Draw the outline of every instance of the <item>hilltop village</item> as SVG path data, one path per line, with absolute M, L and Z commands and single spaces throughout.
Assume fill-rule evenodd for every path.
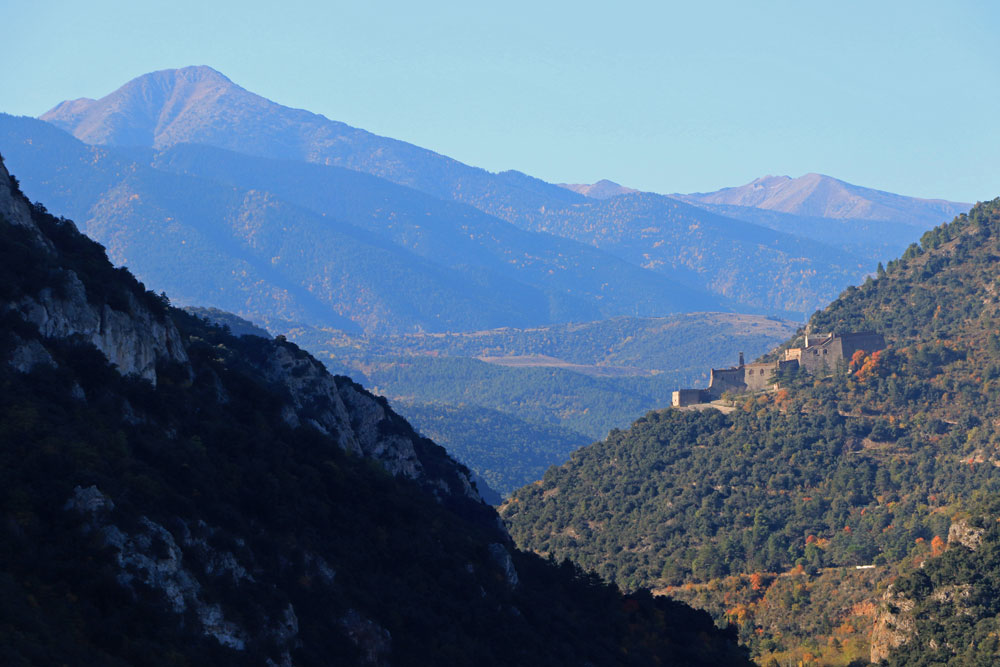
M 784 358 L 776 361 L 745 364 L 743 352 L 739 353 L 738 366 L 711 370 L 709 387 L 705 389 L 680 389 L 672 393 L 672 406 L 682 407 L 719 400 L 725 392 L 734 393 L 763 390 L 768 388 L 775 374 L 795 368 L 801 368 L 810 374 L 833 369 L 839 361 L 849 360 L 858 349 L 869 353 L 885 348 L 883 335 L 872 332 L 855 332 L 849 333 L 805 334 L 803 346 L 785 350 Z

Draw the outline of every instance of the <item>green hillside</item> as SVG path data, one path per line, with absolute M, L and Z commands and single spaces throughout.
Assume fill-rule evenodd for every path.
M 402 403 L 394 402 L 394 406 L 419 432 L 445 447 L 451 455 L 481 475 L 490 487 L 505 497 L 525 484 L 541 478 L 547 468 L 567 461 L 573 451 L 591 442 L 589 438 L 560 426 L 543 424 L 522 420 L 500 411 L 468 404 L 456 406 L 445 404 Z
M 997 497 L 993 499 L 966 519 L 956 524 L 957 529 L 949 538 L 949 548 L 924 561 L 894 582 L 884 597 L 873 643 L 873 658 L 883 658 L 891 667 L 943 665 L 992 665 L 1000 651 L 997 629 L 1000 625 L 1000 535 Z
M 1000 415 L 1000 293 L 1000 201 L 996 199 L 928 233 L 874 279 L 848 291 L 809 321 L 813 331 L 879 330 L 889 342 L 888 350 L 856 358 L 825 378 L 795 373 L 781 379 L 779 391 L 739 398 L 734 413 L 667 411 L 649 413 L 630 428 L 575 453 L 569 464 L 550 470 L 541 483 L 519 490 L 501 510 L 520 546 L 559 557 L 568 557 L 628 587 L 705 581 L 733 574 L 872 564 L 886 566 L 921 553 L 934 538 L 946 537 L 953 514 L 979 498 L 1000 492 L 997 426 Z

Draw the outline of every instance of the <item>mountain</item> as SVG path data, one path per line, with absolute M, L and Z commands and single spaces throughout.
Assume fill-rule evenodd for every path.
M 533 211 L 523 211 L 517 224 L 526 228 L 560 235 L 598 247 L 645 268 L 701 286 L 755 312 L 771 314 L 808 314 L 826 303 L 846 285 L 861 278 L 872 270 L 864 259 L 833 246 L 709 212 L 675 199 L 652 193 L 636 193 L 583 204 L 557 205 Z
M 713 214 L 660 195 L 634 193 L 599 201 L 512 170 L 494 174 L 400 141 L 377 136 L 309 112 L 284 107 L 247 91 L 208 67 L 160 71 L 137 78 L 102 99 L 64 102 L 41 117 L 91 145 L 166 149 L 183 143 L 210 146 L 252 156 L 341 167 L 369 174 L 446 201 L 461 202 L 525 230 L 554 234 L 587 244 L 665 277 L 724 297 L 745 311 L 804 315 L 827 302 L 845 286 L 874 270 L 874 262 L 829 246 Z
M 522 486 L 541 478 L 548 468 L 568 460 L 573 451 L 590 443 L 591 439 L 567 428 L 519 418 L 513 414 L 468 403 L 453 405 L 445 403 L 393 402 L 418 432 L 445 446 L 454 457 L 482 476 L 488 486 L 499 494 L 492 504 L 499 505 L 503 498 Z
M 545 234 L 527 232 L 468 206 L 440 200 L 408 188 L 348 169 L 252 157 L 205 146 L 178 146 L 163 152 L 91 147 L 41 121 L 0 115 L 0 144 L 25 181 L 23 187 L 32 197 L 46 201 L 55 213 L 77 219 L 84 230 L 106 245 L 114 261 L 128 265 L 144 280 L 170 292 L 179 303 L 212 305 L 253 319 L 278 318 L 351 330 L 383 331 L 471 329 L 508 325 L 525 326 L 574 319 L 586 320 L 621 314 L 656 314 L 681 310 L 727 308 L 717 297 L 640 268 L 590 246 Z
M 639 191 L 625 187 L 607 179 L 603 179 L 593 184 L 572 184 L 560 183 L 559 186 L 590 198 L 602 200 L 624 194 L 631 194 Z
M 341 166 L 364 172 L 449 200 L 456 189 L 480 192 L 496 188 L 498 176 L 404 142 L 375 135 L 307 111 L 287 108 L 243 89 L 210 67 L 201 66 L 155 72 L 136 78 L 100 100 L 82 99 L 64 102 L 42 115 L 42 119 L 64 129 L 89 144 L 164 148 L 183 143 L 208 145 L 257 156 Z M 545 185 L 546 198 L 584 202 L 585 198 L 553 185 Z M 530 198 L 531 191 L 518 187 L 520 197 Z
M 726 188 L 710 193 L 677 194 L 673 196 L 692 203 L 756 208 L 816 218 L 902 222 L 921 229 L 939 224 L 971 209 L 971 204 L 908 197 L 854 185 L 825 175 L 811 173 L 797 178 L 785 176 L 765 176 L 743 186 Z
M 857 186 L 820 174 L 810 174 L 797 178 L 766 176 L 741 187 L 723 189 L 716 192 L 673 196 L 712 212 L 779 231 L 796 235 L 831 245 L 871 263 L 883 262 L 902 253 L 917 235 L 969 209 L 972 205 L 946 201 L 912 198 Z
M 285 340 L 240 336 L 170 306 L 165 296 L 151 293 L 126 270 L 112 267 L 99 245 L 79 233 L 73 223 L 28 203 L 0 160 L 0 462 L 0 591 L 0 654 L 5 664 L 324 664 L 417 665 L 446 661 L 450 664 L 749 664 L 729 633 L 716 630 L 707 615 L 647 592 L 626 596 L 567 562 L 559 565 L 513 549 L 495 513 L 480 500 L 466 469 L 410 427 L 386 403 L 345 377 L 330 376 L 318 361 Z
M 568 464 L 548 470 L 541 483 L 518 490 L 500 510 L 519 546 L 557 557 L 569 557 L 626 586 L 667 587 L 699 582 L 714 590 L 718 618 L 741 623 L 741 635 L 760 660 L 798 658 L 820 646 L 827 658 L 848 661 L 832 640 L 872 630 L 876 615 L 850 611 L 877 608 L 884 585 L 910 562 L 923 560 L 943 545 L 953 519 L 979 502 L 1000 495 L 997 436 L 1000 419 L 1000 300 L 996 297 L 1000 255 L 1000 201 L 994 199 L 926 233 L 897 260 L 814 315 L 807 326 L 810 332 L 878 331 L 889 343 L 885 350 L 859 354 L 828 375 L 786 374 L 776 390 L 737 397 L 729 412 L 667 409 L 649 413 L 627 429 L 574 453 Z M 779 589 L 799 575 L 804 583 L 789 589 L 780 609 L 786 620 L 803 615 L 824 619 L 812 635 L 774 634 L 759 603 L 770 582 Z M 812 577 L 844 582 L 855 567 L 874 565 L 872 576 L 851 593 L 858 596 L 841 610 L 807 607 Z M 748 581 L 755 595 L 740 611 L 733 606 L 736 580 Z M 817 585 L 817 605 L 828 599 Z M 779 359 L 782 347 L 766 358 Z M 797 336 L 783 347 L 799 345 Z

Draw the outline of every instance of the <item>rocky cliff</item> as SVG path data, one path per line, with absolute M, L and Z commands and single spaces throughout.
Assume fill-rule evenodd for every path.
M 81 337 L 96 347 L 123 373 L 136 375 L 156 383 L 156 364 L 161 361 L 187 361 L 186 353 L 174 323 L 163 313 L 155 313 L 131 292 L 124 293 L 124 300 L 114 305 L 89 297 L 80 276 L 72 268 L 58 267 L 54 285 L 37 289 L 28 288 L 20 297 L 0 304 L 3 310 L 18 312 L 25 320 L 36 326 L 42 339 Z M 57 261 L 57 250 L 52 241 L 32 218 L 30 207 L 20 194 L 4 165 L 0 161 L 0 213 L 8 222 L 26 232 L 37 254 L 52 262 Z M 25 371 L 36 361 L 47 359 L 36 345 L 25 347 L 16 352 L 16 364 Z M 70 221 L 58 221 L 59 225 L 76 230 Z
M 952 522 L 948 531 L 947 550 L 937 557 L 921 562 L 918 570 L 902 577 L 889 587 L 883 597 L 872 633 L 870 658 L 873 663 L 887 661 L 895 665 L 905 665 L 913 655 L 935 656 L 943 663 L 970 664 L 961 660 L 963 653 L 990 650 L 988 646 L 965 641 L 971 627 L 995 626 L 996 619 L 988 617 L 996 612 L 997 604 L 993 579 L 998 575 L 992 566 L 986 577 L 977 577 L 973 573 L 982 568 L 981 561 L 996 563 L 996 529 L 992 534 L 985 556 L 976 553 L 983 545 L 987 533 L 982 520 L 974 521 L 963 519 Z
M 38 363 L 55 364 L 46 347 L 49 341 L 74 339 L 93 344 L 122 375 L 135 375 L 156 385 L 158 364 L 180 363 L 189 374 L 194 374 L 181 336 L 169 312 L 156 306 L 156 296 L 127 289 L 113 301 L 101 300 L 73 268 L 59 266 L 51 286 L 25 288 L 17 297 L 0 303 L 2 310 L 16 314 L 36 328 L 39 337 L 19 342 L 7 361 L 24 373 Z M 318 361 L 283 340 L 260 342 L 264 353 L 256 357 L 254 367 L 265 379 L 285 389 L 286 402 L 281 411 L 289 426 L 307 425 L 335 438 L 344 450 L 376 460 L 390 473 L 422 481 L 448 494 L 453 484 L 458 493 L 476 501 L 480 500 L 465 468 L 453 462 L 448 480 L 428 478 L 414 442 L 420 438 L 409 427 L 391 428 L 405 423 L 385 403 L 345 378 L 335 379 Z M 0 161 L 0 215 L 28 234 L 34 253 L 50 262 L 58 262 L 59 248 L 40 223 L 33 219 L 31 207 L 18 190 L 5 167 Z M 56 236 L 77 233 L 72 221 L 51 219 L 42 209 L 36 212 L 58 230 Z

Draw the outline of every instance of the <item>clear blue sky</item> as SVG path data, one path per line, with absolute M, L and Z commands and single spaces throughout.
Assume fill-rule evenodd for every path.
M 493 171 L 514 168 L 550 181 L 591 182 L 605 177 L 636 188 L 668 193 L 712 190 L 769 174 L 825 173 L 857 184 L 917 196 L 973 201 L 1000 196 L 1000 4 L 992 1 L 733 2 L 448 2 L 181 0 L 175 2 L 2 0 L 4 65 L 0 70 L 0 111 L 36 116 L 65 98 L 103 96 L 137 75 L 154 70 L 198 64 L 211 65 L 245 88 L 286 105 L 305 108 L 377 133 L 402 139 Z

